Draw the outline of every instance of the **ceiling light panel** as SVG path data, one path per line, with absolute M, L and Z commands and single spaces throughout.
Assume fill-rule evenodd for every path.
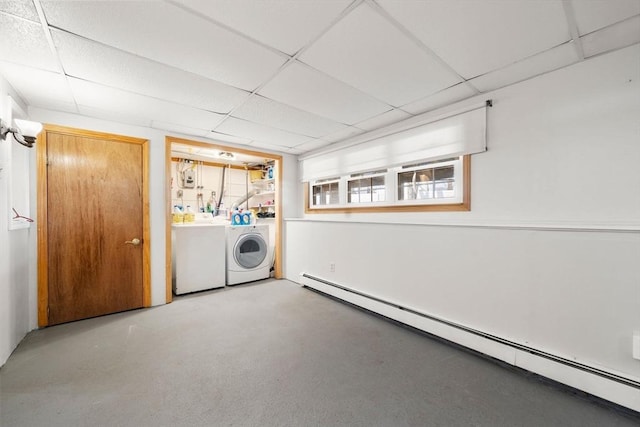
M 150 1 L 131 2 L 109 1 L 102 2 L 59 1 L 42 3 L 49 24 L 68 31 L 168 65 L 247 90 L 253 90 L 273 74 L 286 61 L 285 57 L 173 5 L 164 2 Z
M 32 1 L 0 1 L 0 11 L 37 22 L 39 22 L 39 17 Z
M 233 112 L 233 116 L 246 120 L 266 125 L 291 132 L 312 137 L 319 137 L 342 129 L 347 126 L 340 123 L 306 112 L 258 95 L 254 95 L 248 101 L 235 111 Z
M 393 0 L 378 0 L 379 4 L 461 75 L 466 78 L 471 78 L 505 66 L 568 41 L 570 36 L 563 8 L 561 1 L 502 0 L 478 1 L 456 0 L 434 0 L 422 2 L 401 2 Z
M 27 104 L 46 108 L 77 112 L 75 108 L 75 103 L 69 87 L 64 76 L 58 73 L 0 61 L 0 72 L 20 95 Z
M 346 84 L 298 62 L 294 62 L 289 65 L 259 91 L 261 95 L 332 120 L 342 123 L 351 124 L 367 119 L 387 111 L 392 107 Z
M 470 83 L 483 92 L 485 92 L 512 84 L 547 72 L 564 67 L 579 61 L 579 58 L 575 47 L 573 43 L 567 43 L 539 54 L 525 59 L 502 69 L 491 72 L 470 80 Z
M 291 133 L 260 124 L 230 117 L 215 129 L 217 131 L 226 134 L 238 135 L 255 141 L 289 147 L 301 144 L 312 139 L 306 136 Z
M 34 67 L 46 70 L 55 71 L 59 70 L 58 64 L 56 59 L 52 53 L 41 25 L 37 23 L 3 14 L 0 14 L 0 28 L 2 31 L 0 38 L 0 60 Z
M 71 76 L 109 86 L 190 106 L 220 113 L 227 113 L 248 98 L 248 92 L 190 73 L 98 43 L 58 30 L 53 30 L 52 35 L 66 73 Z
M 351 2 L 351 0 L 300 1 L 282 0 L 258 1 L 236 0 L 217 0 L 213 2 L 209 0 L 178 0 L 175 2 L 197 11 L 210 18 L 290 55 L 293 55 L 330 25 Z
M 450 86 L 460 81 L 459 77 L 443 66 L 440 62 L 366 4 L 363 3 L 334 26 L 299 57 L 301 61 L 392 105 L 397 106 L 405 104 Z
M 588 1 L 571 1 L 578 29 L 580 35 L 584 35 L 621 21 L 636 15 L 640 15 L 640 1 L 636 0 L 592 0 Z
M 436 109 L 444 106 L 473 96 L 477 94 L 467 83 L 461 83 L 456 85 L 422 99 L 403 106 L 401 107 L 403 110 L 415 115 Z
M 195 108 L 187 107 L 165 101 L 120 90 L 73 78 L 69 78 L 72 90 L 78 105 L 97 108 L 122 114 L 130 114 L 168 123 L 179 123 L 184 126 L 201 129 L 211 129 L 221 122 L 224 116 Z

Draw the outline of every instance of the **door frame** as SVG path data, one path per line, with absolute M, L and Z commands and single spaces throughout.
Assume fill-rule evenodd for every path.
M 166 226 L 165 230 L 166 256 L 165 260 L 166 270 L 166 303 L 170 303 L 173 299 L 172 286 L 172 256 L 171 233 L 172 220 L 171 203 L 171 179 L 172 175 L 171 160 L 172 162 L 171 149 L 172 143 L 177 143 L 197 147 L 201 147 L 223 151 L 239 153 L 262 157 L 269 159 L 274 161 L 275 169 L 275 260 L 274 275 L 277 280 L 282 278 L 282 267 L 283 263 L 282 256 L 282 191 L 283 159 L 281 155 L 244 149 L 236 147 L 222 145 L 215 142 L 210 143 L 181 138 L 170 136 L 165 136 L 165 186 Z
M 143 220 L 143 259 L 142 263 L 143 273 L 143 307 L 151 307 L 151 296 L 150 233 L 149 208 L 149 140 L 113 134 L 49 124 L 45 124 L 36 146 L 37 184 L 37 259 L 38 327 L 45 327 L 49 325 L 48 312 L 48 219 L 47 204 L 48 200 L 47 165 L 47 137 L 49 132 L 88 138 L 95 138 L 114 142 L 121 142 L 142 145 L 142 198 Z

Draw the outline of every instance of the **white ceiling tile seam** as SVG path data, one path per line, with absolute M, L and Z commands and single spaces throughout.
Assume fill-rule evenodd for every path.
M 580 60 L 584 60 L 585 56 L 584 51 L 580 37 L 579 33 L 576 19 L 575 14 L 571 0 L 564 0 L 562 2 L 570 34 L 572 39 L 575 43 L 575 47 Z

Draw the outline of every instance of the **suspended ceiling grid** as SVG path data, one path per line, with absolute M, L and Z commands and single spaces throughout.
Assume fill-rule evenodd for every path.
M 610 51 L 640 42 L 640 0 L 424 0 L 182 0 L 160 1 L 64 1 L 26 0 L 0 2 L 0 72 L 28 105 L 142 126 L 281 153 L 303 154 L 359 134 Z

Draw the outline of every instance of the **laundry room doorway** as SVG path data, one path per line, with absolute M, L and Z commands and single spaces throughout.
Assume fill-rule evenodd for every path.
M 281 196 L 283 169 L 282 156 L 269 153 L 174 137 L 165 136 L 166 194 L 166 302 L 171 302 L 173 298 L 173 286 L 175 279 L 174 265 L 176 260 L 172 243 L 173 212 L 182 210 L 186 216 L 192 213 L 207 215 L 211 214 L 217 220 L 228 218 L 235 208 L 251 213 L 253 220 L 261 224 L 268 224 L 270 232 L 269 242 L 272 247 L 273 263 L 273 277 L 282 278 L 282 245 L 281 238 L 282 216 L 282 203 Z

